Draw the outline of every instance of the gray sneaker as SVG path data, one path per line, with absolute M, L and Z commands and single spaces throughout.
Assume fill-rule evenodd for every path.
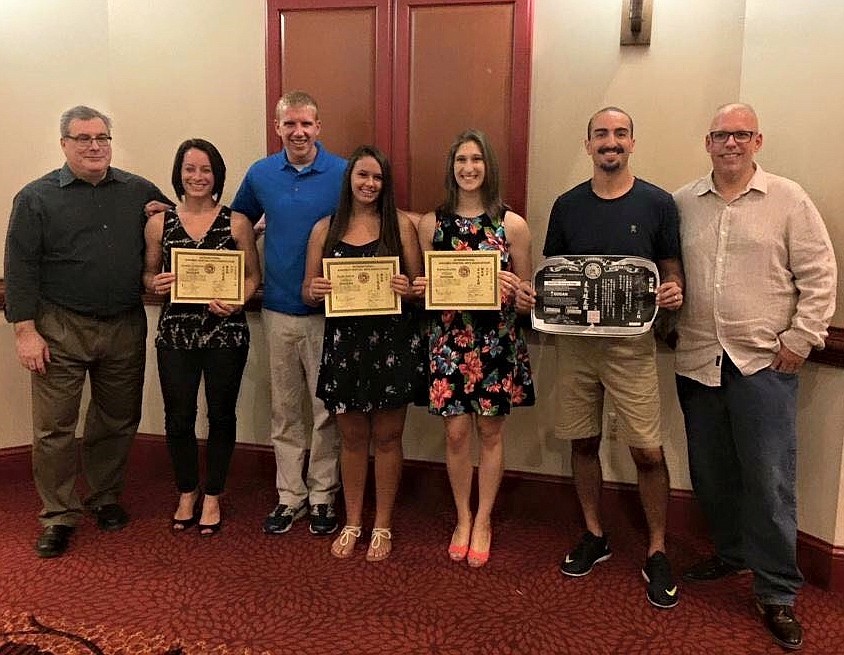
M 309 529 L 312 534 L 317 535 L 329 535 L 336 531 L 338 527 L 338 521 L 335 512 L 333 503 L 313 504 L 310 509 L 310 524 Z
M 263 525 L 263 532 L 266 534 L 282 534 L 289 531 L 294 521 L 304 516 L 307 512 L 307 505 L 304 501 L 297 506 L 292 506 L 284 504 L 278 504 L 270 514 L 265 519 Z

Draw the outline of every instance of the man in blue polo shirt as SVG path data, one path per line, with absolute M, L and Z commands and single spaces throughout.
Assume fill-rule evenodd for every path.
M 232 204 L 232 209 L 245 215 L 254 223 L 264 216 L 266 227 L 264 248 L 265 262 L 263 320 L 268 343 L 272 402 L 272 439 L 277 465 L 278 504 L 264 521 L 263 529 L 266 534 L 281 534 L 287 532 L 295 520 L 310 512 L 310 532 L 319 535 L 331 534 L 337 527 L 333 498 L 339 486 L 339 443 L 333 422 L 322 402 L 314 399 L 322 348 L 324 315 L 301 301 L 301 290 L 304 274 L 306 248 L 312 226 L 321 218 L 335 212 L 346 161 L 324 149 L 317 141 L 321 126 L 316 100 L 302 91 L 292 91 L 281 96 L 276 109 L 275 128 L 282 141 L 283 150 L 250 166 Z M 307 395 L 313 414 L 307 480 L 303 479 L 304 456 L 309 444 L 305 431 L 304 400 Z

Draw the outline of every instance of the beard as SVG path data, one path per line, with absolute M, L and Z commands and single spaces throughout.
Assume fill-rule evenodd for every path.
M 617 171 L 621 168 L 622 164 L 620 158 L 615 161 L 610 163 L 604 162 L 600 163 L 599 167 L 605 172 L 611 173 Z M 619 147 L 604 147 L 597 150 L 598 154 L 602 155 L 610 153 L 614 153 L 621 157 L 625 152 L 623 148 Z
M 611 163 L 602 163 L 598 166 L 605 172 L 611 173 L 617 171 L 621 168 L 621 160 L 616 161 Z

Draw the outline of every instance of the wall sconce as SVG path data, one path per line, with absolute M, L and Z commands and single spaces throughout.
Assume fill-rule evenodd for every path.
M 622 0 L 622 17 L 620 45 L 650 45 L 653 0 Z

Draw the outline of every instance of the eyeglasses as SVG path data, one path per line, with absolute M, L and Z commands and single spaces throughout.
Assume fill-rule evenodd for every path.
M 713 131 L 709 133 L 710 139 L 716 143 L 726 143 L 732 135 L 736 143 L 747 143 L 751 141 L 756 132 L 752 131 L 741 130 L 739 131 Z
M 92 136 L 83 134 L 83 135 L 74 136 L 66 135 L 64 138 L 72 140 L 81 148 L 90 148 L 95 141 L 99 147 L 109 147 L 112 137 L 108 135 L 99 135 L 92 137 Z

